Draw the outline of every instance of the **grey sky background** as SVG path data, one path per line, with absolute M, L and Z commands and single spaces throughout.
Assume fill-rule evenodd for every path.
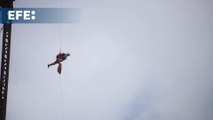
M 17 24 L 13 25 L 12 38 L 12 46 L 9 87 L 7 116 L 7 120 L 63 120 L 63 115 L 65 120 L 213 120 L 213 97 L 212 93 L 213 89 L 213 53 L 212 55 L 213 47 L 213 0 L 107 0 L 61 0 L 52 0 L 50 4 L 48 0 L 38 0 L 34 1 L 24 0 L 15 0 L 15 7 L 65 7 L 80 8 L 79 22 L 71 24 Z M 59 52 L 60 44 L 60 39 L 62 44 L 62 51 L 71 53 L 71 57 L 63 62 L 62 75 L 59 76 L 56 71 L 57 65 L 48 69 L 47 64 L 55 61 L 55 55 Z M 63 87 L 62 92 L 60 92 L 60 85 Z

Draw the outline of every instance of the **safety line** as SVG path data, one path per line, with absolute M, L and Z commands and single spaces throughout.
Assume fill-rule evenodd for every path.
M 61 75 L 59 75 L 59 80 L 60 84 L 59 82 L 60 90 L 60 94 L 61 108 L 61 114 L 62 120 L 64 120 L 64 106 L 63 91 L 63 82 L 61 78 Z M 59 46 L 60 44 L 59 48 L 60 46 L 60 54 L 62 51 L 62 31 L 63 33 L 62 28 L 62 23 L 58 23 L 60 24 L 59 39 L 59 43 L 60 41 Z M 62 8 L 63 0 L 60 0 L 60 8 Z M 62 15 L 61 13 L 61 20 L 63 16 Z
M 63 81 L 62 83 L 61 74 L 59 77 L 59 84 L 60 94 L 59 92 L 60 96 L 61 108 L 61 114 L 62 120 L 64 120 L 64 105 L 63 92 Z

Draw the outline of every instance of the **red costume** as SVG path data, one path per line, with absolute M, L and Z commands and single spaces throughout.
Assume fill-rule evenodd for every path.
M 61 62 L 65 60 L 66 60 L 67 57 L 71 55 L 68 53 L 67 54 L 63 53 L 59 53 L 56 57 L 56 61 L 50 64 L 48 64 L 48 68 L 53 65 L 58 64 L 58 69 L 57 70 L 60 75 L 61 73 L 62 66 Z

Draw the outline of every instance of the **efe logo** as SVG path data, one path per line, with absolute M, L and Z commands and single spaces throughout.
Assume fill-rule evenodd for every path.
M 8 20 L 19 20 L 21 18 L 24 20 L 35 20 L 36 19 L 35 14 L 37 13 L 33 10 L 9 10 L 8 13 Z

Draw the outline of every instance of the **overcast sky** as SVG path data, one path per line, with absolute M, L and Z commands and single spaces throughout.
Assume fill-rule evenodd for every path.
M 7 115 L 7 120 L 213 120 L 213 114 L 213 33 L 213 0 L 60 0 L 30 0 L 16 0 L 13 7 L 39 7 L 43 8 L 50 7 L 67 7 L 80 9 L 79 20 L 77 23 L 67 24 L 14 24 L 12 32 L 12 42 L 10 72 Z M 58 76 L 57 69 L 57 65 L 47 68 L 47 64 L 53 62 L 60 48 L 60 40 L 62 52 L 70 52 L 72 56 L 62 63 L 62 74 Z

